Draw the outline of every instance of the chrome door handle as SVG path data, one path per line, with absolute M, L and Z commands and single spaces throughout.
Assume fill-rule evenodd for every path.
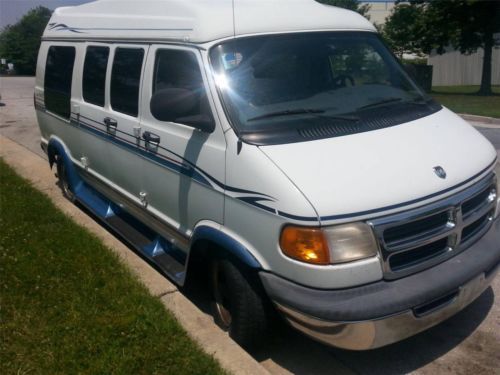
M 118 125 L 116 120 L 109 117 L 107 117 L 103 120 L 108 132 L 112 130 L 116 130 L 117 126 Z
M 147 131 L 142 134 L 142 138 L 147 142 L 149 143 L 153 143 L 157 145 L 160 143 L 160 136 L 151 132 Z

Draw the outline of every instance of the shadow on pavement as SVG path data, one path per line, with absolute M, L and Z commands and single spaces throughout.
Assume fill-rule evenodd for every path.
M 399 374 L 412 372 L 434 361 L 455 348 L 471 335 L 487 316 L 494 303 L 494 293 L 491 286 L 475 301 L 461 312 L 444 322 L 422 333 L 398 343 L 379 349 L 360 352 L 331 348 L 316 342 L 292 329 L 281 319 L 274 322 L 272 329 L 265 342 L 257 352 L 249 353 L 257 360 L 283 374 L 282 368 L 294 374 L 374 374 Z M 208 287 L 208 276 L 202 265 L 195 263 L 191 275 L 185 287 L 179 290 L 204 313 L 211 314 Z M 471 343 L 469 348 L 473 353 L 482 352 L 484 347 L 488 348 L 483 355 L 482 361 L 488 361 L 491 368 L 495 368 L 496 355 L 491 355 L 487 350 L 495 352 L 495 336 L 479 338 L 479 343 Z M 85 212 L 110 231 L 132 250 L 151 264 L 145 257 L 127 244 L 119 234 L 111 230 L 83 206 L 77 205 Z M 460 366 L 464 373 L 474 373 L 474 362 L 465 358 Z M 154 268 L 161 272 L 159 268 L 152 264 Z M 485 335 L 484 331 L 476 335 Z
M 287 327 L 287 331 L 282 331 L 278 337 L 272 337 L 267 348 L 256 355 L 258 361 L 262 361 L 268 358 L 294 374 L 329 374 L 334 373 L 381 374 L 396 374 L 409 373 L 420 368 L 442 356 L 460 344 L 465 339 L 471 335 L 486 317 L 494 302 L 494 294 L 492 289 L 488 288 L 479 298 L 465 309 L 450 319 L 426 331 L 404 341 L 379 349 L 360 352 L 329 348 L 296 333 Z M 490 345 L 493 349 L 495 345 L 493 336 Z M 343 364 L 343 368 L 339 368 L 339 364 Z

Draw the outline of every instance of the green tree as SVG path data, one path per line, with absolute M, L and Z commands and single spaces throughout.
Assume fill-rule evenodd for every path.
M 366 18 L 370 19 L 368 13 L 370 9 L 370 4 L 362 4 L 357 0 L 315 0 L 323 4 L 335 6 L 347 9 L 358 12 Z
M 417 17 L 413 22 L 412 44 L 419 47 L 424 53 L 429 53 L 434 50 L 441 54 L 446 51 L 446 47 L 450 46 L 466 54 L 474 53 L 480 48 L 484 49 L 484 56 L 482 66 L 481 86 L 478 95 L 492 95 L 491 85 L 492 69 L 492 56 L 493 48 L 500 45 L 500 38 L 495 38 L 495 34 L 500 32 L 500 1 L 478 0 L 409 0 L 410 6 L 421 12 L 421 17 Z M 404 43 L 400 39 L 398 43 Z M 398 4 L 404 2 L 399 0 Z M 400 4 L 396 7 L 404 6 Z
M 0 57 L 7 59 L 7 61 L 14 64 L 16 71 L 20 74 L 34 74 L 36 69 L 37 56 L 41 41 L 41 37 L 51 15 L 51 10 L 41 6 L 31 10 L 22 17 L 20 21 L 13 25 L 7 25 L 0 34 Z
M 404 53 L 422 55 L 421 41 L 423 28 L 422 23 L 423 11 L 421 7 L 404 4 L 400 4 L 394 8 L 381 29 L 382 35 L 393 51 L 402 59 Z

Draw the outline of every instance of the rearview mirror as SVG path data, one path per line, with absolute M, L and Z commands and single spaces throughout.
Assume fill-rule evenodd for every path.
M 201 113 L 200 107 L 200 101 L 206 99 L 200 98 L 200 94 L 191 90 L 179 88 L 168 88 L 156 91 L 153 95 L 150 102 L 150 110 L 155 119 L 160 121 L 177 122 L 200 130 L 209 133 L 213 132 L 215 128 L 215 123 L 210 113 Z

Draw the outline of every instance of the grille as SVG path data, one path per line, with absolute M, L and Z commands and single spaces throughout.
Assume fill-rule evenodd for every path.
M 489 229 L 493 217 L 496 199 L 496 194 L 493 174 L 472 186 L 450 197 L 423 207 L 402 213 L 384 217 L 370 221 L 380 245 L 385 279 L 394 279 L 414 273 L 438 263 L 460 252 L 475 242 Z
M 465 227 L 463 231 L 462 232 L 461 242 L 464 243 L 468 241 L 470 239 L 474 237 L 474 235 L 487 225 L 490 217 L 493 215 L 493 211 L 483 216 L 479 219 Z
M 397 271 L 406 268 L 411 265 L 421 263 L 421 262 L 439 255 L 447 251 L 448 247 L 448 242 L 446 238 L 434 242 L 414 249 L 409 251 L 397 253 L 390 257 L 389 264 L 392 270 Z

